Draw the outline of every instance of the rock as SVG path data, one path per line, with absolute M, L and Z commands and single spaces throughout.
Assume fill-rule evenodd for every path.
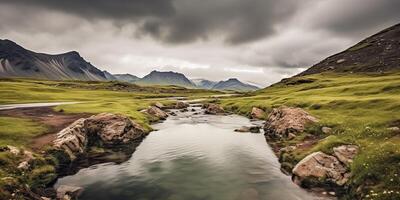
M 342 63 L 346 61 L 345 59 L 340 59 L 335 62 L 338 64 Z
M 79 187 L 63 185 L 62 185 L 57 188 L 57 200 L 61 200 L 74 199 L 76 200 L 81 193 L 82 193 L 83 189 L 84 188 Z
M 189 104 L 185 102 L 179 101 L 181 102 L 177 102 L 175 105 L 175 109 L 183 109 L 189 107 Z
M 30 166 L 28 161 L 24 161 L 20 163 L 17 168 L 23 170 L 28 170 Z
M 397 133 L 400 132 L 400 128 L 398 127 L 390 127 L 388 128 L 387 129 L 387 130 L 393 132 L 393 133 Z
M 355 145 L 344 145 L 337 147 L 333 148 L 334 154 L 338 159 L 340 161 L 346 165 L 346 166 L 350 166 L 353 161 L 354 158 L 357 154 L 359 150 L 359 147 Z
M 197 111 L 193 108 L 190 110 L 193 112 Z
M 159 119 L 164 120 L 168 117 L 168 114 L 159 108 L 155 106 L 152 106 L 147 109 L 146 108 L 146 113 L 150 115 Z
M 320 181 L 323 185 L 326 182 L 334 183 L 337 185 L 341 186 L 347 182 L 349 175 L 345 166 L 343 166 L 337 158 L 326 154 L 321 152 L 316 152 L 309 155 L 299 162 L 294 168 L 292 172 L 293 173 L 293 177 L 294 182 L 302 186 L 307 186 L 307 180 L 315 180 Z
M 84 153 L 88 142 L 87 132 L 87 128 L 85 124 L 86 119 L 82 118 L 74 122 L 70 125 L 64 129 L 60 131 L 57 135 L 57 137 L 54 142 L 54 146 L 63 150 L 68 154 L 72 161 L 76 158 L 76 155 Z
M 156 107 L 160 109 L 164 109 L 165 107 L 162 103 L 158 102 L 157 102 L 153 105 Z
M 260 131 L 260 127 L 258 126 L 252 126 L 250 127 L 246 126 L 242 126 L 241 128 L 233 130 L 236 132 L 244 132 L 259 133 Z
M 269 115 L 267 119 L 266 123 L 264 127 L 265 135 L 272 138 L 285 138 L 289 136 L 289 133 L 296 134 L 303 132 L 306 124 L 318 122 L 316 118 L 312 116 L 302 109 L 300 108 L 281 107 L 279 108 L 275 108 Z
M 169 114 L 173 116 L 177 116 L 178 115 L 174 112 L 170 112 Z
M 241 127 L 241 128 L 233 130 L 236 132 L 250 132 L 250 127 L 244 126 Z
M 220 105 L 214 104 L 208 104 L 206 108 L 206 109 L 205 113 L 208 114 L 216 115 L 217 114 L 221 114 L 225 113 L 225 111 Z
M 328 127 L 322 127 L 321 130 L 323 133 L 328 134 L 332 132 L 332 128 Z
M 253 107 L 251 113 L 250 112 L 250 117 L 253 119 L 263 119 L 265 117 L 265 113 L 264 110 L 261 109 L 256 107 Z
M 335 196 L 336 194 L 336 193 L 332 191 L 331 190 L 328 194 L 332 196 Z
M 85 119 L 83 118 L 76 121 L 69 126 L 59 132 L 54 142 L 54 146 L 61 149 L 67 153 L 72 161 L 80 154 L 85 153 L 88 147 L 88 144 L 97 144 L 105 146 L 114 145 L 127 144 L 137 139 L 143 138 L 146 134 L 144 129 L 138 124 L 125 116 L 108 113 L 102 113 Z
M 46 197 L 42 197 L 39 199 L 44 200 L 51 200 L 51 198 Z
M 7 150 L 11 153 L 15 155 L 19 155 L 21 152 L 19 148 L 9 145 L 7 145 Z
M 88 133 L 92 135 L 94 134 L 100 138 L 103 144 L 110 145 L 127 144 L 137 139 L 143 138 L 146 134 L 142 126 L 126 117 L 127 116 L 113 114 L 109 113 L 102 113 L 91 117 L 86 120 L 86 124 Z

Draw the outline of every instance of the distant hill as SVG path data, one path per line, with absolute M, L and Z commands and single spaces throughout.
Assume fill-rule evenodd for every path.
M 381 73 L 395 71 L 400 71 L 400 24 L 397 24 L 378 33 L 362 41 L 350 48 L 342 52 L 329 57 L 298 75 L 299 76 L 314 74 L 325 72 L 352 73 Z
M 19 77 L 32 78 L 56 80 L 80 80 L 103 81 L 107 80 L 106 74 L 92 65 L 81 57 L 78 52 L 74 51 L 56 55 L 51 55 L 42 53 L 38 53 L 28 50 L 9 40 L 0 40 L 0 77 Z
M 190 88 L 194 88 L 197 86 L 189 80 L 186 76 L 180 73 L 169 71 L 171 72 L 162 72 L 153 70 L 150 74 L 149 74 L 134 83 L 136 83 L 142 85 L 173 85 L 185 87 Z
M 207 89 L 212 89 L 218 82 L 208 80 L 204 79 L 192 79 L 192 81 L 198 88 Z
M 212 89 L 217 90 L 230 90 L 242 92 L 247 91 L 252 91 L 260 89 L 256 86 L 244 83 L 235 78 L 232 78 L 225 81 L 221 81 L 216 84 L 212 87 Z
M 127 82 L 133 83 L 139 80 L 140 78 L 134 75 L 128 74 L 115 74 L 113 75 L 118 81 Z

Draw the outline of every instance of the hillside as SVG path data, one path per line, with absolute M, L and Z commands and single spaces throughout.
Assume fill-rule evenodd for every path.
M 190 88 L 194 88 L 197 86 L 191 82 L 186 76 L 180 73 L 174 72 L 165 72 L 155 71 L 155 70 L 150 73 L 139 80 L 134 83 L 136 83 L 142 85 L 173 85 L 185 87 Z
M 344 51 L 335 55 L 329 57 L 298 75 L 301 76 L 326 72 L 353 73 L 365 72 L 366 73 L 385 73 L 400 70 L 400 24 L 397 24 L 378 33 L 364 40 Z
M 139 80 L 140 78 L 136 76 L 129 74 L 116 74 L 112 75 L 116 78 L 116 80 L 124 82 L 128 82 L 132 83 Z
M 225 81 L 221 81 L 216 84 L 211 88 L 214 90 L 230 90 L 237 91 L 241 92 L 252 91 L 259 89 L 261 89 L 256 86 L 255 86 L 248 84 L 243 83 L 237 79 L 236 78 L 232 78 Z
M 350 167 L 352 175 L 345 186 L 346 190 L 343 199 L 400 199 L 399 193 L 387 193 L 387 191 L 398 191 L 400 169 L 399 165 L 400 155 L 399 124 L 400 116 L 400 69 L 398 63 L 400 56 L 398 51 L 400 42 L 399 31 L 398 24 L 371 37 L 343 52 L 330 57 L 312 67 L 299 75 L 282 81 L 264 89 L 257 91 L 246 97 L 234 97 L 221 100 L 221 104 L 228 110 L 248 116 L 253 107 L 259 107 L 268 112 L 283 105 L 302 108 L 320 120 L 317 124 L 308 127 L 302 134 L 290 139 L 283 139 L 277 142 L 269 142 L 273 146 L 282 148 L 290 146 L 301 147 L 289 152 L 277 153 L 283 168 L 290 171 L 300 160 L 314 152 L 321 151 L 328 154 L 333 152 L 333 148 L 345 144 L 353 144 L 359 146 L 361 150 L 354 160 Z M 331 127 L 332 131 L 328 133 L 321 132 L 322 127 Z M 346 61 L 336 62 L 341 59 Z
M 9 40 L 0 40 L 0 77 L 22 77 L 55 80 L 83 80 L 102 81 L 107 79 L 104 73 L 83 59 L 79 54 L 80 53 L 74 51 L 62 54 L 54 55 L 33 52 L 28 50 Z

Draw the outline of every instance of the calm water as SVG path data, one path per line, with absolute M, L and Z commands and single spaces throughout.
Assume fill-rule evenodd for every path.
M 60 179 L 55 187 L 61 184 L 85 187 L 80 199 L 87 200 L 128 200 L 132 199 L 145 200 L 253 200 L 257 199 L 280 200 L 305 200 L 320 199 L 299 188 L 291 182 L 290 177 L 286 176 L 280 172 L 279 163 L 267 144 L 262 134 L 240 133 L 233 132 L 234 128 L 252 124 L 248 119 L 236 115 L 226 116 L 193 115 L 194 112 L 182 113 L 175 117 L 171 117 L 163 123 L 154 126 L 158 131 L 152 132 L 140 145 L 129 160 L 121 164 L 107 163 L 80 170 L 77 174 Z

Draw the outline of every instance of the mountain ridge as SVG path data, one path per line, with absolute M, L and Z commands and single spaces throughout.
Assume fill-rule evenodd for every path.
M 78 52 L 74 51 L 58 54 L 53 54 L 38 53 L 24 48 L 11 40 L 0 40 L 0 77 L 13 77 L 34 78 L 54 80 L 79 80 L 102 81 L 107 80 L 106 76 L 103 71 L 100 70 L 82 58 Z
M 400 49 L 400 24 L 396 24 L 362 40 L 349 48 L 343 51 L 328 57 L 295 76 L 302 76 L 326 72 L 351 73 L 385 73 L 400 70 L 400 51 L 397 50 Z

